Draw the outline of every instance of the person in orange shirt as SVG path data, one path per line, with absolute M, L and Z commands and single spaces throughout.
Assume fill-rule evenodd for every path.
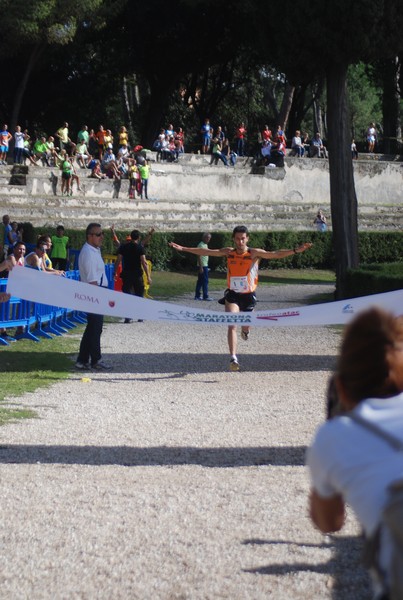
M 101 124 L 98 131 L 95 135 L 96 139 L 97 139 L 98 147 L 99 159 L 101 160 L 103 156 L 104 152 L 104 148 L 106 131 L 104 129 L 103 125 Z
M 260 259 L 279 259 L 303 252 L 311 247 L 312 243 L 305 243 L 293 249 L 270 251 L 248 247 L 249 233 L 246 226 L 241 225 L 234 228 L 232 236 L 233 242 L 233 247 L 218 249 L 192 248 L 184 247 L 172 242 L 168 244 L 176 250 L 191 253 L 196 255 L 227 256 L 227 287 L 223 299 L 218 302 L 224 304 L 226 312 L 252 312 L 256 304 L 256 297 L 255 293 L 258 282 L 258 271 Z M 228 343 L 230 355 L 230 371 L 239 371 L 240 367 L 237 355 L 237 336 L 236 325 L 229 325 L 228 330 Z M 241 327 L 241 337 L 245 342 L 249 339 L 250 327 L 246 325 Z

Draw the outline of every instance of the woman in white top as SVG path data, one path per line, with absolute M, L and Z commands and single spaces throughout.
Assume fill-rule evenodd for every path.
M 369 154 L 374 152 L 377 134 L 376 128 L 375 127 L 375 123 L 371 122 L 369 127 L 367 131 L 367 136 L 368 150 Z
M 14 136 L 14 143 L 15 141 L 14 150 L 14 164 L 20 164 L 23 162 L 22 159 L 24 146 L 25 134 L 21 131 L 21 127 L 17 124 L 16 129 Z
M 403 442 L 403 316 L 397 317 L 378 308 L 372 308 L 359 314 L 351 323 L 345 333 L 334 379 L 339 405 L 344 411 L 342 415 L 331 419 L 319 428 L 307 458 L 308 465 L 311 473 L 312 487 L 310 499 L 310 514 L 315 525 L 324 533 L 340 530 L 344 523 L 346 502 L 353 509 L 368 538 L 372 538 L 376 533 L 381 521 L 382 513 L 388 498 L 388 487 L 392 483 L 403 479 L 403 467 L 402 454 L 383 439 L 349 417 L 349 413 L 362 418 Z M 392 544 L 387 532 L 382 529 L 381 533 L 378 565 L 380 578 L 376 580 L 377 590 L 387 594 L 390 581 Z

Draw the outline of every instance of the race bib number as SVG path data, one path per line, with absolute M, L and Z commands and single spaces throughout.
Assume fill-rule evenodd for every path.
M 230 279 L 230 289 L 237 292 L 242 293 L 248 292 L 249 291 L 248 280 L 247 276 L 239 277 L 232 276 Z

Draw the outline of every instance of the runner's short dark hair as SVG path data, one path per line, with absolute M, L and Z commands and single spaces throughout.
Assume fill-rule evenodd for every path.
M 238 225 L 240 226 L 236 226 L 233 231 L 232 236 L 233 237 L 238 233 L 244 233 L 249 236 L 249 232 L 247 227 L 242 225 Z

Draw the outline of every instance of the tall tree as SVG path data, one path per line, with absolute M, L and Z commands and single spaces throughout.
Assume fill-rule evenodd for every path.
M 303 3 L 288 0 L 278 3 L 259 0 L 254 31 L 256 39 L 275 65 L 294 83 L 303 84 L 325 77 L 327 82 L 327 117 L 333 241 L 336 259 L 336 297 L 344 298 L 344 286 L 347 269 L 357 267 L 359 263 L 358 242 L 357 203 L 350 149 L 351 131 L 347 100 L 347 75 L 349 65 L 360 61 L 371 62 L 377 57 L 391 58 L 403 49 L 403 38 L 401 34 L 403 23 L 403 6 L 400 0 L 357 0 L 353 3 L 349 0 L 313 0 Z M 288 47 L 284 45 L 284 39 L 293 41 Z
M 85 26 L 89 26 L 91 17 L 95 17 L 102 4 L 102 0 L 39 0 L 32 2 L 27 2 L 23 0 L 0 0 L 0 7 L 2 18 L 2 34 L 0 44 L 0 54 L 3 60 L 9 61 L 15 57 L 22 56 L 26 58 L 22 73 L 18 73 L 13 91 L 12 108 L 8 117 L 13 128 L 17 123 L 23 98 L 30 78 L 36 66 L 45 52 L 52 53 L 52 47 L 70 44 L 74 39 L 78 29 L 85 19 L 87 20 Z

